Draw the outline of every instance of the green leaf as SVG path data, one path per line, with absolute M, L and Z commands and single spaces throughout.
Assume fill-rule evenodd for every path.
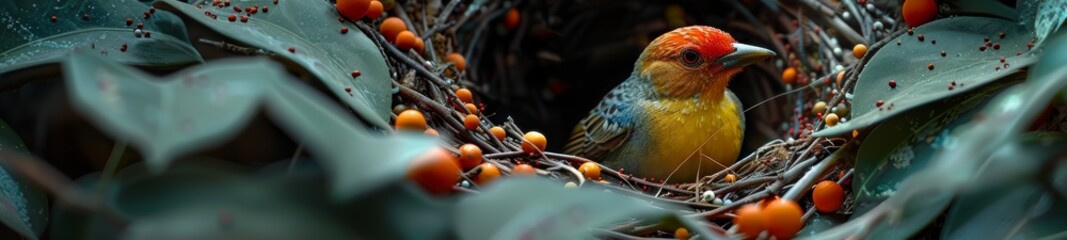
M 410 183 L 399 183 L 382 189 L 346 204 L 342 211 L 349 213 L 355 213 L 345 220 L 349 222 L 356 222 L 351 227 L 356 231 L 362 233 L 369 239 L 452 239 L 454 232 L 453 228 L 454 210 L 455 200 L 432 197 L 418 186 Z
M 162 11 L 156 11 L 149 19 L 144 19 L 144 12 L 148 11 L 148 6 L 133 0 L 123 0 L 107 1 L 100 0 L 80 1 L 40 1 L 12 0 L 0 2 L 0 28 L 5 28 L 3 37 L 0 37 L 0 73 L 51 63 L 57 63 L 72 49 L 81 48 L 123 63 L 158 68 L 190 64 L 203 61 L 200 55 L 188 42 L 184 25 L 176 15 Z M 139 22 L 143 22 L 145 31 L 151 32 L 151 38 L 135 37 L 134 30 Z M 126 26 L 126 18 L 134 19 L 132 25 Z M 120 51 L 122 44 L 127 44 L 127 51 Z M 57 22 L 51 22 L 50 16 L 57 16 Z M 89 20 L 83 20 L 83 14 L 88 15 Z
M 103 216 L 68 207 L 66 204 L 54 204 L 51 209 L 51 217 L 48 230 L 50 238 L 55 239 L 114 239 L 120 230 L 105 219 Z M 100 179 L 100 172 L 93 172 L 80 177 L 74 181 L 75 186 L 84 191 L 92 191 Z M 119 186 L 121 181 L 112 181 L 113 186 Z M 108 188 L 110 194 L 115 192 L 116 187 Z
M 42 191 L 29 185 L 25 179 L 13 175 L 0 166 L 0 222 L 8 229 L 27 239 L 36 239 L 43 232 L 48 221 L 48 200 Z M 26 147 L 12 129 L 4 121 L 0 119 L 0 150 L 28 153 Z
M 1034 54 L 1029 53 L 1027 46 L 1033 35 L 1014 22 L 990 18 L 974 17 L 954 17 L 939 20 L 916 28 L 913 35 L 902 35 L 879 50 L 864 68 L 855 87 L 851 119 L 839 125 L 822 130 L 812 135 L 818 137 L 838 135 L 876 124 L 910 109 L 970 91 L 1014 73 L 1034 62 Z M 995 50 L 991 47 L 981 52 L 978 47 L 983 45 L 985 37 L 1000 45 L 1000 50 Z M 887 83 L 894 79 L 898 85 L 892 89 Z M 999 60 L 1002 56 L 1009 65 L 1006 69 Z M 883 107 L 876 107 L 877 101 L 884 101 Z M 924 41 L 916 40 L 919 34 L 924 35 Z M 934 70 L 927 69 L 929 64 L 934 64 Z M 1002 39 L 997 35 L 1003 32 L 1006 37 Z M 946 52 L 946 58 L 940 55 L 941 50 Z M 957 84 L 950 91 L 953 81 Z
M 797 238 L 810 238 L 821 232 L 828 230 L 847 221 L 848 219 L 847 215 L 833 214 L 827 214 L 816 212 L 816 215 L 809 219 L 805 224 L 804 228 L 797 234 Z
M 983 167 L 981 182 L 960 196 L 949 212 L 942 232 L 942 238 L 955 239 L 997 238 L 1004 239 L 1035 239 L 1063 231 L 1063 226 L 1067 226 L 1067 217 L 1061 213 L 1067 212 L 1067 199 L 1058 198 L 1040 185 L 1036 176 L 1041 176 L 1042 167 L 1049 161 L 1053 161 L 1064 153 L 1067 142 L 1067 137 L 1062 134 L 1028 134 L 1002 147 L 995 153 L 988 166 Z
M 672 216 L 669 211 L 654 207 L 650 204 L 631 197 L 592 189 L 567 189 L 557 182 L 539 179 L 510 178 L 488 185 L 482 194 L 467 196 L 459 202 L 456 211 L 457 217 L 454 221 L 457 225 L 460 239 L 584 239 L 594 237 L 592 229 L 635 219 L 654 220 Z M 714 238 L 713 234 L 705 227 L 692 223 L 697 220 L 682 217 L 677 219 L 694 234 Z
M 990 86 L 977 91 L 952 97 L 922 108 L 909 111 L 905 114 L 889 119 L 871 132 L 858 150 L 853 191 L 856 200 L 853 218 L 861 216 L 875 207 L 895 193 L 902 182 L 935 162 L 935 156 L 940 151 L 953 150 L 958 141 L 966 141 L 955 136 L 959 126 L 969 122 L 978 111 L 978 107 L 989 101 L 994 91 L 1002 89 L 998 86 Z M 929 194 L 920 201 L 909 204 L 907 209 L 903 209 L 902 221 L 894 221 L 894 226 L 880 228 L 873 232 L 873 236 L 895 238 L 905 238 L 920 230 L 939 215 L 952 199 L 952 194 Z
M 105 132 L 118 139 L 127 140 L 145 156 L 148 168 L 154 172 L 161 172 L 175 159 L 183 154 L 219 144 L 234 136 L 262 106 L 267 114 L 317 158 L 332 177 L 335 196 L 341 199 L 352 198 L 403 179 L 412 160 L 417 156 L 436 146 L 434 139 L 423 136 L 377 136 L 370 133 L 331 101 L 299 82 L 291 80 L 279 65 L 265 59 L 241 59 L 218 61 L 159 79 L 131 68 L 101 59 L 91 54 L 76 54 L 64 65 L 67 76 L 67 88 L 74 107 Z
M 362 119 L 379 128 L 389 129 L 391 86 L 389 68 L 379 48 L 352 23 L 340 23 L 335 6 L 328 1 L 279 1 L 277 5 L 268 0 L 245 1 L 235 2 L 241 8 L 256 5 L 269 7 L 269 11 L 260 11 L 245 22 L 227 20 L 231 14 L 241 16 L 230 7 L 220 8 L 206 6 L 202 9 L 176 0 L 162 0 L 155 5 L 161 8 L 172 9 L 183 17 L 192 29 L 202 27 L 244 44 L 270 52 L 276 57 L 290 61 L 299 66 L 317 78 L 340 100 L 355 111 Z M 359 70 L 363 76 L 356 78 L 350 77 L 353 70 Z M 219 41 L 208 36 L 198 36 L 193 30 L 193 39 L 203 38 Z M 346 26 L 351 30 L 346 34 L 340 33 L 342 26 Z M 215 18 L 207 16 L 205 11 L 219 16 Z M 291 47 L 295 52 L 288 52 Z M 352 88 L 348 93 L 345 88 Z
M 1016 7 L 1020 12 L 1020 19 L 1023 24 L 1028 30 L 1033 31 L 1038 39 L 1038 44 L 1042 43 L 1060 28 L 1067 19 L 1067 1 L 1063 0 L 1019 0 Z
M 68 92 L 71 97 L 71 103 L 91 120 L 98 127 L 113 135 L 117 139 L 127 140 L 139 149 L 151 169 L 159 172 L 174 158 L 197 149 L 218 144 L 238 133 L 255 112 L 258 103 L 268 91 L 264 88 L 273 87 L 272 82 L 280 82 L 288 76 L 276 65 L 264 59 L 217 61 L 210 65 L 181 72 L 161 80 L 132 68 L 105 61 L 90 54 L 76 54 L 64 65 Z
M 357 236 L 337 218 L 341 213 L 332 210 L 321 182 L 303 182 L 294 184 L 292 179 L 283 177 L 265 178 L 255 178 L 244 172 L 220 168 L 215 164 L 199 166 L 184 162 L 176 166 L 188 165 L 185 169 L 172 169 L 163 174 L 139 179 L 124 185 L 114 198 L 112 204 L 135 221 L 121 235 L 123 239 L 343 239 L 353 239 Z

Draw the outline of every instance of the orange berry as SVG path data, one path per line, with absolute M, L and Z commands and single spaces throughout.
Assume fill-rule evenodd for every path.
M 512 175 L 519 176 L 535 176 L 537 175 L 536 171 L 532 166 L 528 164 L 523 163 L 515 166 L 512 170 Z
M 471 114 L 478 114 L 479 112 L 477 106 L 476 106 L 472 103 L 466 103 L 465 106 Z
M 399 18 L 395 17 L 389 17 L 381 23 L 379 31 L 390 43 L 394 42 L 398 34 L 403 31 L 407 30 L 406 24 Z
M 724 181 L 727 183 L 732 183 L 736 181 L 736 175 L 732 174 L 728 174 L 724 177 Z
M 346 18 L 353 21 L 361 19 L 367 12 L 371 4 L 371 0 L 337 0 L 335 6 L 339 13 Z
M 578 170 L 586 178 L 592 180 L 599 180 L 600 176 L 601 170 L 598 163 L 592 162 L 586 162 L 581 165 Z
M 432 128 L 427 128 L 424 132 L 425 135 L 430 136 L 439 136 L 439 132 L 436 130 Z
M 425 118 L 422 113 L 416 110 L 405 110 L 399 114 L 396 120 L 395 127 L 398 130 L 404 130 L 425 131 L 427 127 L 427 123 Z
M 455 91 L 455 93 L 457 97 L 461 102 L 466 103 L 473 103 L 473 95 L 471 91 L 465 88 L 460 88 Z
M 862 44 L 856 44 L 853 49 L 853 55 L 858 59 L 860 59 L 864 57 L 868 49 L 866 45 Z
M 682 227 L 678 228 L 677 228 L 675 232 L 675 238 L 681 240 L 685 240 L 690 239 L 691 236 L 689 232 L 686 228 Z
M 449 152 L 441 148 L 436 148 L 418 157 L 412 164 L 407 176 L 408 179 L 414 182 L 430 193 L 436 195 L 444 195 L 452 192 L 452 187 L 460 178 L 460 168 L 457 162 Z
M 401 32 L 396 36 L 395 43 L 396 47 L 401 50 L 404 51 L 410 50 L 416 46 L 416 41 L 417 37 L 411 32 L 406 30 Z
M 498 167 L 491 163 L 482 163 L 480 166 L 481 170 L 475 179 L 475 182 L 481 185 L 485 184 L 497 178 L 501 175 L 500 171 Z
M 478 116 L 477 116 L 473 114 L 467 114 L 464 120 L 464 124 L 467 130 L 476 130 L 480 124 Z
M 425 49 L 425 43 L 422 38 L 418 38 L 414 39 L 416 40 L 414 48 L 418 53 L 423 53 Z
M 736 216 L 733 220 L 733 222 L 738 228 L 740 233 L 744 234 L 747 239 L 755 239 L 762 231 L 766 230 L 768 220 L 764 214 L 762 209 L 759 205 L 753 204 L 748 204 L 743 206 L 736 212 Z
M 509 29 L 513 29 L 517 27 L 521 19 L 520 18 L 520 13 L 517 9 L 513 8 L 506 13 L 506 15 L 504 21 L 504 25 Z
M 523 151 L 530 153 L 537 153 L 544 150 L 547 144 L 547 140 L 545 136 L 537 131 L 531 131 L 526 133 L 523 137 L 523 141 L 521 145 Z
M 380 1 L 374 0 L 376 1 L 371 1 L 368 9 L 366 15 L 369 19 L 377 19 L 381 17 L 384 9 L 384 7 Z
M 502 141 L 505 140 L 506 136 L 506 132 L 503 128 L 498 126 L 493 126 L 495 127 L 490 128 L 490 131 L 497 139 Z
M 779 199 L 770 202 L 763 210 L 765 217 L 770 220 L 770 224 L 768 224 L 767 229 L 771 235 L 778 239 L 789 239 L 795 236 L 803 226 L 802 217 L 804 213 L 798 204 L 792 200 L 784 199 Z
M 934 20 L 938 12 L 938 7 L 935 0 L 905 0 L 902 11 L 905 22 L 912 27 L 917 27 Z
M 466 67 L 466 61 L 464 57 L 458 53 L 451 53 L 446 56 L 446 60 L 454 64 L 459 71 L 464 71 Z
M 783 72 L 781 77 L 783 82 L 787 84 L 793 84 L 796 80 L 797 72 L 795 68 L 793 67 L 787 67 Z
M 464 144 L 459 148 L 460 152 L 460 155 L 458 159 L 462 169 L 467 170 L 471 169 L 483 163 L 483 153 L 481 149 L 477 146 L 473 144 Z
M 816 207 L 820 212 L 829 213 L 836 212 L 842 205 L 844 198 L 843 188 L 834 181 L 824 180 L 815 186 L 812 193 L 812 199 Z

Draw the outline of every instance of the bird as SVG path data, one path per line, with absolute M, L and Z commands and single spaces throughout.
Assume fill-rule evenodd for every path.
M 686 26 L 662 34 L 647 45 L 636 62 L 630 77 L 608 92 L 594 109 L 575 126 L 564 148 L 565 153 L 591 159 L 637 177 L 659 179 L 674 182 L 691 181 L 700 174 L 709 175 L 721 170 L 735 162 L 740 152 L 745 126 L 745 120 L 740 100 L 727 87 L 731 78 L 746 66 L 777 56 L 773 51 L 755 46 L 737 43 L 729 33 L 710 26 Z

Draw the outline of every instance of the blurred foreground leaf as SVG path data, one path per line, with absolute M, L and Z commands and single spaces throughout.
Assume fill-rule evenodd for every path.
M 194 68 L 160 79 L 123 65 L 101 59 L 93 54 L 76 54 L 65 65 L 67 87 L 73 105 L 94 124 L 117 139 L 127 140 L 145 156 L 148 168 L 154 172 L 161 172 L 175 159 L 190 152 L 222 143 L 235 135 L 261 106 L 267 110 L 268 115 L 314 155 L 330 173 L 336 197 L 349 198 L 403 179 L 410 163 L 416 156 L 436 146 L 435 141 L 424 136 L 375 136 L 326 98 L 299 82 L 290 80 L 278 65 L 265 59 L 249 59 L 217 61 L 212 64 Z
M 135 221 L 122 234 L 123 239 L 313 239 L 352 239 L 358 236 L 338 220 L 339 213 L 330 210 L 324 189 L 321 184 L 285 184 L 292 180 L 282 177 L 254 178 L 245 173 L 209 165 L 198 168 L 194 166 L 186 169 L 172 169 L 161 175 L 144 177 L 125 184 L 115 197 L 113 204 L 122 212 L 130 216 Z
M 705 226 L 692 219 L 673 215 L 667 210 L 658 208 L 632 197 L 590 189 L 567 189 L 557 182 L 532 178 L 508 178 L 487 186 L 482 194 L 466 196 L 458 205 L 456 222 L 460 239 L 583 239 L 593 237 L 595 228 L 622 223 L 631 220 L 661 220 L 665 218 L 675 218 L 676 222 L 686 226 L 691 233 L 711 239 L 717 238 Z
M 1067 217 L 1061 213 L 1067 212 L 1067 199 L 1059 198 L 1038 182 L 1052 179 L 1040 179 L 1049 161 L 1057 161 L 1067 147 L 1067 136 L 1060 134 L 1047 135 L 1029 134 L 1000 148 L 993 157 L 989 165 L 983 168 L 981 184 L 976 184 L 960 196 L 949 212 L 942 235 L 945 239 L 969 239 L 988 238 L 1011 239 L 1036 239 L 1067 230 Z

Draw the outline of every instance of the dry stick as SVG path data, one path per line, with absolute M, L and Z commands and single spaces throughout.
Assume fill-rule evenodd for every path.
M 408 55 L 391 45 L 382 45 L 381 47 L 390 55 L 413 68 L 415 72 L 430 80 L 431 83 L 437 85 L 434 87 L 445 88 L 450 85 L 438 76 L 428 70 L 422 65 L 409 57 Z M 360 22 L 355 25 L 362 30 L 366 35 L 376 39 L 380 42 L 385 42 L 384 37 L 379 33 L 370 29 L 370 27 Z M 454 92 L 450 91 L 444 91 L 452 94 L 453 104 L 460 106 L 465 106 L 458 98 L 454 96 Z M 489 139 L 498 146 L 505 146 L 499 140 L 495 138 Z M 491 132 L 485 124 L 479 124 L 480 128 L 487 133 Z M 487 144 L 482 148 L 489 147 L 491 151 L 494 152 L 500 152 L 494 147 Z M 470 113 L 465 107 L 461 107 L 462 111 L 466 113 Z M 447 116 L 450 114 L 443 114 L 442 115 Z M 464 133 L 469 131 L 460 131 Z M 435 104 L 438 102 L 432 102 Z
M 81 189 L 57 170 L 34 156 L 0 148 L 0 164 L 48 192 L 56 200 L 65 205 L 81 211 L 99 214 L 116 226 L 122 229 L 129 225 L 129 220 L 108 205 L 97 195 L 89 194 Z
M 392 45 L 379 45 L 379 47 L 394 58 L 399 60 L 415 69 L 415 73 L 423 76 L 430 80 L 431 86 L 434 82 L 436 87 L 445 87 L 449 84 L 426 68 Z M 432 107 L 440 107 L 447 110 L 444 106 L 436 105 L 437 102 L 427 99 L 424 95 L 413 90 L 407 89 L 411 92 L 404 93 L 405 86 L 397 82 L 393 82 L 400 87 L 402 95 L 413 97 Z M 382 34 L 372 30 L 369 26 L 362 22 L 355 22 L 355 26 L 361 30 L 365 34 L 376 40 L 376 43 L 384 43 L 385 39 Z M 489 144 L 474 138 L 474 134 L 465 130 L 461 130 L 462 134 L 477 142 L 480 142 L 481 147 L 494 153 L 499 150 Z M 458 99 L 452 91 L 444 91 L 452 94 L 452 102 L 459 106 L 463 106 L 463 102 Z M 443 116 L 451 115 L 446 111 L 437 108 L 436 112 Z M 503 146 L 505 145 L 495 138 L 488 138 L 498 146 Z M 488 127 L 486 127 L 482 124 L 478 125 L 484 132 L 490 132 Z M 470 113 L 466 108 L 461 108 L 463 112 Z M 451 124 L 455 124 L 459 122 L 448 122 Z M 460 129 L 466 129 L 465 127 L 457 127 Z M 457 125 L 462 126 L 462 124 Z
M 456 131 L 462 136 L 472 141 L 477 145 L 487 151 L 492 152 L 497 152 L 501 151 L 479 138 L 465 128 L 462 123 L 460 123 L 455 118 L 449 117 L 453 112 L 447 108 L 430 99 L 414 90 L 400 84 L 394 81 L 394 85 L 398 86 L 400 90 L 399 94 L 403 97 L 419 102 L 422 105 L 440 116 L 453 127 L 457 129 L 461 129 L 463 130 Z
M 717 190 L 713 190 L 717 195 L 722 195 L 736 191 L 741 189 L 745 189 L 749 187 L 761 185 L 765 183 L 771 182 L 777 179 L 777 177 L 765 177 L 751 178 L 747 179 L 738 181 L 727 186 Z
M 422 36 L 423 39 L 428 38 L 440 31 L 448 28 L 449 24 L 445 21 L 454 11 L 454 10 L 462 0 L 451 0 L 446 6 L 435 21 L 434 27 L 426 31 Z
M 697 193 L 693 191 L 689 191 L 664 184 L 661 184 L 630 176 L 624 175 L 613 169 L 604 165 L 597 163 L 601 167 L 602 171 L 607 170 L 608 176 L 611 176 L 620 180 L 629 181 L 650 187 L 656 188 L 660 188 L 676 193 L 688 195 L 697 195 Z M 572 163 L 578 164 L 582 164 L 586 162 L 596 162 L 588 159 L 572 155 L 549 152 L 545 152 L 546 156 L 559 159 L 566 160 Z
M 849 71 L 846 71 L 847 79 L 841 88 L 841 93 L 835 96 L 833 100 L 830 102 L 830 106 L 835 106 L 843 100 L 845 93 L 853 87 L 860 73 L 876 52 L 882 50 L 880 49 L 898 36 L 902 35 L 906 30 L 899 30 L 890 34 L 884 38 L 870 45 L 868 51 L 860 61 L 851 67 Z
M 785 173 L 777 177 L 776 181 L 769 185 L 763 190 L 734 202 L 731 204 L 709 211 L 695 214 L 690 216 L 697 217 L 711 218 L 737 208 L 747 203 L 753 202 L 771 195 L 774 192 L 776 192 L 785 186 L 785 182 L 792 182 L 799 177 L 803 170 L 817 162 L 819 159 L 813 157 L 799 164 Z
M 828 159 L 824 160 L 812 168 L 799 180 L 795 184 L 783 197 L 785 199 L 796 200 L 812 186 L 815 182 L 815 180 L 820 179 L 822 175 L 839 161 L 851 148 L 849 147 L 845 147 L 834 152 Z

